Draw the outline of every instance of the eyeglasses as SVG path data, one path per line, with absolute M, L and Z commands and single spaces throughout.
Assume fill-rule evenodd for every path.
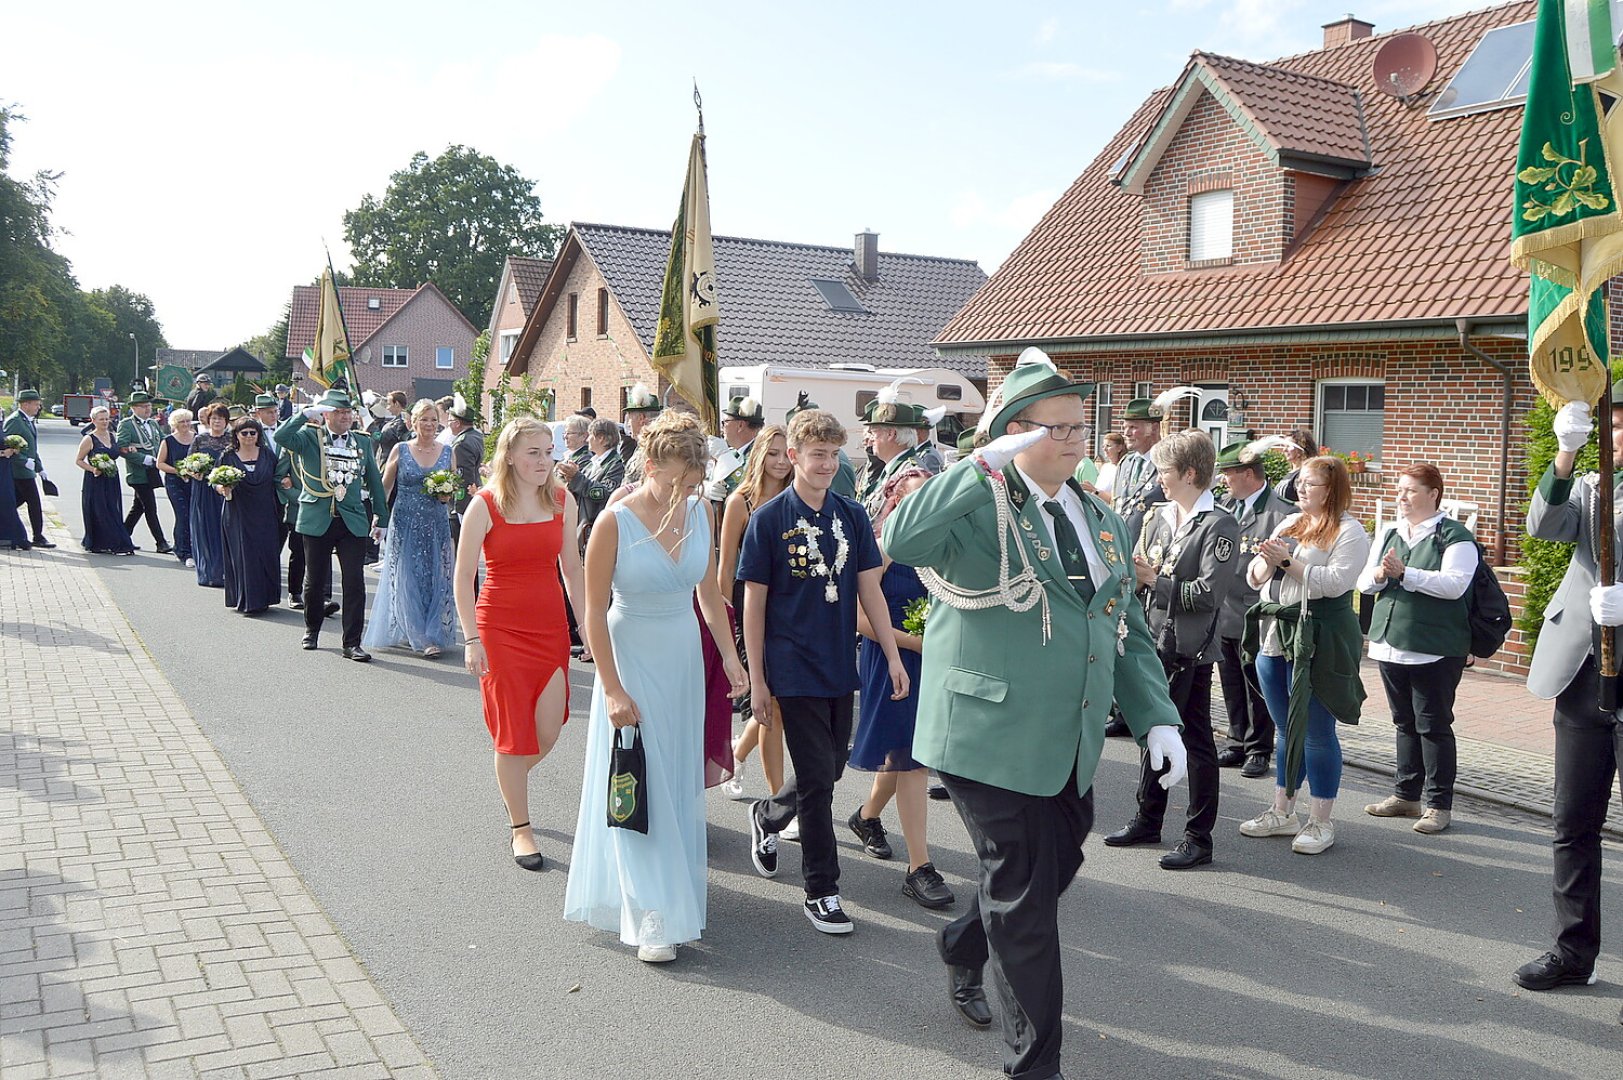
M 1046 430 L 1049 438 L 1062 442 L 1077 438 L 1086 438 L 1089 428 L 1084 424 L 1048 424 L 1032 421 L 1020 421 L 1030 426 L 1039 427 Z

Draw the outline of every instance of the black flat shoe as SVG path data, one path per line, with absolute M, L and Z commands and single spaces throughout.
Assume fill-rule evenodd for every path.
M 515 862 L 520 868 L 528 871 L 537 872 L 544 868 L 545 860 L 540 852 L 513 856 Z M 530 822 L 526 821 L 518 825 L 511 826 L 512 831 L 530 827 Z
M 30 542 L 33 547 L 49 549 L 57 547 L 57 545 L 41 537 L 36 537 Z
M 1159 843 L 1161 839 L 1160 828 L 1135 815 L 1124 827 L 1105 836 L 1102 841 L 1109 847 L 1127 847 L 1145 844 Z
M 304 610 L 305 605 L 301 599 L 295 598 L 290 601 L 290 607 L 294 610 Z
M 1232 768 L 1242 766 L 1248 758 L 1242 747 L 1227 747 L 1217 753 L 1216 762 L 1220 768 Z
M 1597 981 L 1593 967 L 1585 971 L 1556 953 L 1549 952 L 1538 958 L 1520 967 L 1513 974 L 1513 980 L 1523 988 L 1536 991 L 1545 991 L 1564 985 L 1592 985 Z
M 305 650 L 315 650 L 318 646 L 317 638 L 315 635 L 306 633 L 301 640 L 301 647 Z
M 1211 849 L 1203 848 L 1188 840 L 1184 840 L 1159 860 L 1161 868 L 1169 870 L 1183 870 L 1211 863 L 1213 858 Z
M 965 1021 L 978 1028 L 990 1027 L 992 1016 L 984 990 L 982 968 L 946 964 L 951 1004 Z
M 331 618 L 338 614 L 341 609 L 340 603 L 328 601 L 323 610 L 323 614 L 324 618 Z
M 363 663 L 369 662 L 372 658 L 370 654 L 365 651 L 359 646 L 351 647 L 345 646 L 342 651 L 342 654 L 345 659 Z
M 928 786 L 927 792 L 928 798 L 932 800 L 942 801 L 950 799 L 950 794 L 944 784 L 937 783 L 933 783 Z
M 1241 770 L 1241 775 L 1246 778 L 1259 778 L 1267 775 L 1272 771 L 1269 756 L 1265 754 L 1257 754 L 1247 755 L 1244 765 Z
M 173 548 L 167 544 L 160 544 L 155 547 L 155 552 L 163 555 L 173 554 Z

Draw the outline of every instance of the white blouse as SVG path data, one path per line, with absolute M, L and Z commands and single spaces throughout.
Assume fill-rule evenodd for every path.
M 1338 534 L 1328 550 L 1299 544 L 1291 556 L 1292 561 L 1302 566 L 1301 580 L 1287 573 L 1276 580 L 1272 569 L 1260 555 L 1254 558 L 1248 568 L 1248 581 L 1260 590 L 1260 599 L 1288 605 L 1301 602 L 1305 586 L 1308 601 L 1343 597 L 1354 589 L 1359 575 L 1368 557 L 1371 541 L 1361 522 L 1351 515 L 1343 513 Z M 1263 625 L 1262 655 L 1283 656 L 1272 617 L 1264 618 Z M 1301 513 L 1287 516 L 1272 533 L 1270 539 L 1277 537 L 1301 518 Z

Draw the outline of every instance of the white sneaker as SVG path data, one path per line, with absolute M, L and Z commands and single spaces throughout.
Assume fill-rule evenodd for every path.
M 676 950 L 674 946 L 658 946 L 640 945 L 637 951 L 637 958 L 641 961 L 647 963 L 666 963 L 676 960 Z
M 1316 854 L 1321 853 L 1333 845 L 1335 837 L 1333 824 L 1328 821 L 1320 822 L 1310 818 L 1292 841 L 1292 852 L 1304 854 Z
M 797 816 L 791 819 L 787 826 L 778 834 L 781 840 L 792 842 L 799 842 L 800 838 L 800 830 Z
M 1241 834 L 1248 837 L 1266 837 L 1280 835 L 1297 835 L 1302 829 L 1301 820 L 1295 811 L 1282 814 L 1270 807 L 1252 819 L 1242 823 L 1239 828 Z
M 196 564 L 194 558 L 187 558 L 185 561 L 185 566 L 189 568 L 195 568 Z
M 745 770 L 745 762 L 735 760 L 735 765 L 732 777 L 720 785 L 723 794 L 728 798 L 735 801 L 747 801 L 750 797 L 745 791 L 742 781 L 743 774 Z
M 665 963 L 675 959 L 675 948 L 665 942 L 665 936 L 662 917 L 657 911 L 647 911 L 644 916 L 639 927 L 639 935 L 638 960 L 649 963 Z

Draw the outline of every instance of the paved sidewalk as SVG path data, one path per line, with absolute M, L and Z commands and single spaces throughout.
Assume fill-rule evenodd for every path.
M 51 532 L 57 551 L 0 552 L 0 718 L 0 1069 L 6 1080 L 75 1075 L 226 1078 L 295 1076 L 433 1078 L 434 1070 L 303 883 L 70 536 L 58 525 Z

